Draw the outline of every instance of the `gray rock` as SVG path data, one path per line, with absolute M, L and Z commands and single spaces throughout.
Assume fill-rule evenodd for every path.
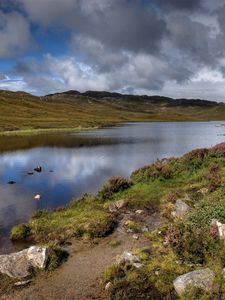
M 173 283 L 175 289 L 178 295 L 181 296 L 185 291 L 188 286 L 192 286 L 200 288 L 204 290 L 209 290 L 212 288 L 213 282 L 215 275 L 213 271 L 212 272 L 209 268 L 205 268 L 207 269 L 198 270 L 187 273 L 177 277 Z
M 122 255 L 120 256 L 118 260 L 118 264 L 125 264 L 127 262 L 131 264 L 133 266 L 137 268 L 143 267 L 142 266 L 143 264 L 141 263 L 140 258 L 127 251 L 124 251 Z
M 20 252 L 12 253 L 8 255 L 0 255 L 0 272 L 9 276 L 9 277 L 21 279 L 29 276 L 30 274 L 30 270 L 33 268 L 37 268 L 44 269 L 46 265 L 47 257 L 47 249 L 48 248 L 42 247 L 33 246 L 29 248 L 21 251 Z
M 190 208 L 183 200 L 179 199 L 178 199 L 175 204 L 175 210 L 171 213 L 173 217 L 181 217 L 185 215 L 190 209 Z
M 216 219 L 213 219 L 210 224 L 210 226 L 215 226 L 217 229 L 218 235 L 221 240 L 224 240 L 225 238 L 225 224 L 224 224 L 220 222 Z
M 45 247 L 41 247 L 31 246 L 27 251 L 27 258 L 28 260 L 34 268 L 43 269 L 45 269 L 47 260 L 47 248 Z
M 127 201 L 124 199 L 120 199 L 122 200 L 119 200 L 113 203 L 110 203 L 108 207 L 110 212 L 115 213 L 113 212 L 117 212 L 116 211 L 121 209 L 127 205 Z

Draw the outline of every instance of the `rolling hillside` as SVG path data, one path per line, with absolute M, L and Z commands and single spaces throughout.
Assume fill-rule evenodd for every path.
M 72 128 L 82 128 L 104 126 L 111 125 L 119 122 L 136 121 L 192 121 L 221 120 L 225 120 L 225 104 L 215 102 L 196 99 L 174 99 L 166 97 L 154 96 L 144 96 L 124 95 L 116 93 L 89 91 L 82 93 L 75 91 L 69 91 L 61 93 L 52 94 L 41 97 L 34 96 L 24 92 L 14 92 L 1 90 L 0 93 L 0 131 L 28 130 L 39 129 Z

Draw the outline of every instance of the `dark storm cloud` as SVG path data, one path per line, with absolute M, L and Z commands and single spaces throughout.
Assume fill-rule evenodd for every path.
M 6 5 L 0 5 L 0 37 L 1 41 L 0 58 L 12 57 L 18 61 L 8 74 L 21 77 L 21 86 L 27 86 L 38 93 L 45 93 L 68 89 L 101 89 L 123 91 L 133 91 L 137 93 L 155 93 L 166 88 L 168 92 L 173 93 L 173 87 L 193 88 L 193 93 L 198 94 L 201 89 L 206 86 L 206 82 L 222 82 L 225 68 L 225 0 L 160 0 L 35 0 L 2 1 Z M 57 41 L 53 55 L 51 46 L 45 52 L 30 58 L 19 59 L 19 54 L 31 50 L 32 34 L 35 40 L 34 27 L 40 31 L 49 34 L 53 32 L 66 32 L 67 36 L 64 53 L 57 54 Z
M 196 10 L 202 8 L 202 0 L 165 0 L 154 0 L 155 4 L 156 5 L 157 5 L 164 8 L 169 9 L 186 10 L 191 11 Z

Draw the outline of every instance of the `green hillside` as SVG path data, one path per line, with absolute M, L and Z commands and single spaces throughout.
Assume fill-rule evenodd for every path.
M 80 93 L 75 91 L 71 91 L 39 97 L 23 92 L 0 91 L 0 131 L 29 130 L 37 129 L 78 128 L 95 127 L 114 124 L 119 122 L 136 121 L 193 121 L 216 120 L 225 120 L 225 104 L 201 100 L 193 100 L 181 99 L 175 100 L 171 98 L 155 96 L 142 96 L 124 95 L 116 93 L 100 92 L 90 92 Z

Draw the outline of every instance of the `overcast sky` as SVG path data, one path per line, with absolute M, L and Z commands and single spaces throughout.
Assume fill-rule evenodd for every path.
M 103 90 L 137 94 L 156 94 L 174 97 L 201 98 L 221 101 L 225 101 L 225 0 L 0 0 L 0 89 L 23 90 L 39 95 L 71 89 L 82 91 L 91 90 Z

